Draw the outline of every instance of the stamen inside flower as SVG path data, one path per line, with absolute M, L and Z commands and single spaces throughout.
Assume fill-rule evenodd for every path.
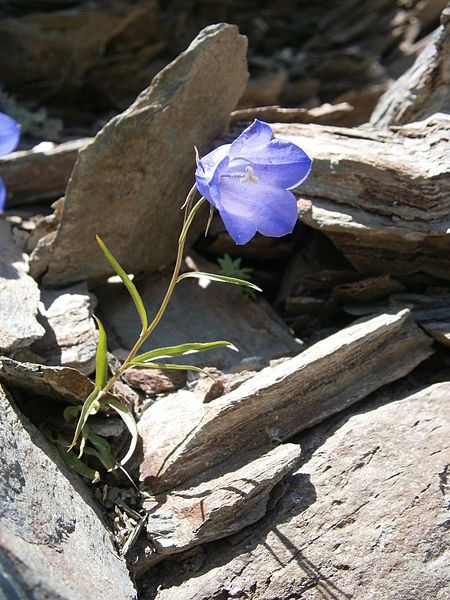
M 247 166 L 246 169 L 246 175 L 240 179 L 240 182 L 243 183 L 251 182 L 257 184 L 259 181 L 258 177 L 254 175 L 253 169 L 251 166 Z

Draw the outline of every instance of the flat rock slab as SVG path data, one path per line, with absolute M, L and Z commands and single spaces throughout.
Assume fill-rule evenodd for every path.
M 95 371 L 95 359 L 98 335 L 92 315 L 96 302 L 95 296 L 89 292 L 85 283 L 61 290 L 43 290 L 41 294 L 41 321 L 44 325 L 46 332 L 43 338 L 34 343 L 31 349 L 49 365 L 74 367 L 88 376 Z
M 4 390 L 0 388 L 0 402 L 2 418 L 0 429 L 1 464 L 0 475 L 0 548 L 15 568 L 28 597 L 48 600 L 90 598 L 107 599 L 116 598 L 131 599 L 136 597 L 126 566 L 118 557 L 115 551 L 110 534 L 98 514 L 89 491 L 77 477 L 67 469 L 39 431 L 20 413 Z
M 141 479 L 154 490 L 169 490 L 230 457 L 255 448 L 267 449 L 275 440 L 282 441 L 340 411 L 384 385 L 404 376 L 432 353 L 431 346 L 432 340 L 414 323 L 408 320 L 408 310 L 394 314 L 384 314 L 355 324 L 315 344 L 297 356 L 260 372 L 228 394 L 205 404 L 193 393 L 186 392 L 152 405 L 144 413 L 138 425 L 143 444 L 143 460 L 140 466 Z
M 16 388 L 46 398 L 77 405 L 82 404 L 94 388 L 94 384 L 88 377 L 77 370 L 69 367 L 55 367 L 25 362 L 16 361 L 5 357 L 0 357 L 0 382 L 7 384 L 10 388 Z
M 5 157 L 0 159 L 0 171 L 8 191 L 6 207 L 10 208 L 45 199 L 56 199 L 64 194 L 68 180 L 73 169 L 79 150 L 92 140 L 89 138 L 82 138 L 45 148 L 26 150 L 12 153 Z
M 146 600 L 205 600 L 211 598 L 251 598 L 255 600 L 318 600 L 324 598 L 339 600 L 423 600 L 448 598 L 450 593 L 450 545 L 448 533 L 449 517 L 450 423 L 448 407 L 450 400 L 450 383 L 442 383 L 424 389 L 414 395 L 384 388 L 356 414 L 339 416 L 302 435 L 300 440 L 306 461 L 289 480 L 289 488 L 277 506 L 264 520 L 221 542 L 206 545 L 193 556 L 192 551 L 183 560 L 166 562 L 151 576 L 143 577 L 141 599 Z
M 263 299 L 253 301 L 245 296 L 238 286 L 216 283 L 211 283 L 204 289 L 197 280 L 186 280 L 178 284 L 163 318 L 144 348 L 148 349 L 190 342 L 202 342 L 226 340 L 236 345 L 240 353 L 227 349 L 219 349 L 181 357 L 173 362 L 203 366 L 214 366 L 223 370 L 236 368 L 244 358 L 256 357 L 267 365 L 270 359 L 298 353 L 301 347 L 275 312 Z M 108 284 L 96 290 L 100 310 L 113 344 L 113 338 L 122 348 L 130 349 L 138 338 L 140 331 L 140 322 L 134 306 L 122 284 Z M 150 315 L 154 314 L 164 295 L 170 279 L 165 275 L 146 279 L 138 288 Z
M 438 114 L 424 121 L 386 131 L 370 128 L 352 129 L 311 125 L 294 125 L 278 124 L 273 126 L 275 136 L 298 143 L 313 159 L 312 173 L 299 190 L 299 219 L 308 225 L 325 233 L 359 272 L 376 275 L 410 276 L 416 274 L 449 280 L 450 276 L 450 225 L 448 205 L 450 190 L 450 165 L 448 159 L 450 120 L 448 115 Z
M 209 470 L 206 478 L 165 494 L 148 499 L 144 504 L 144 508 L 147 512 L 146 541 L 142 540 L 136 549 L 127 557 L 135 575 L 140 575 L 152 565 L 171 555 L 176 554 L 208 541 L 220 539 L 238 531 L 262 518 L 270 506 L 271 493 L 282 480 L 299 465 L 301 450 L 300 445 L 290 444 L 282 444 L 261 455 L 249 453 L 239 457 L 238 462 L 231 461 Z
M 45 329 L 37 322 L 38 306 L 40 294 L 37 284 L 28 274 L 28 262 L 26 256 L 14 241 L 9 224 L 5 220 L 0 220 L 0 354 L 8 354 L 27 346 L 44 335 Z
M 214 140 L 227 126 L 230 114 L 243 92 L 247 78 L 246 53 L 246 37 L 239 35 L 236 25 L 219 24 L 203 29 L 186 51 L 160 72 L 127 110 L 114 118 L 99 132 L 94 140 L 80 151 L 67 188 L 60 224 L 48 257 L 48 269 L 43 280 L 45 285 L 56 287 L 81 280 L 105 278 L 111 271 L 96 243 L 95 235 L 100 234 L 117 259 L 128 272 L 155 271 L 170 263 L 175 257 L 182 216 L 180 209 L 194 180 L 195 163 L 194 144 L 203 154 Z

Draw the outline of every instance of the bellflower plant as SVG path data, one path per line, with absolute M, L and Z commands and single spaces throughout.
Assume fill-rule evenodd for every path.
M 99 474 L 79 460 L 84 453 L 96 456 L 108 470 L 122 467 L 133 454 L 137 441 L 137 428 L 131 411 L 109 394 L 114 384 L 129 367 L 157 369 L 177 369 L 203 371 L 199 367 L 177 364 L 171 361 L 176 357 L 220 347 L 238 350 L 228 341 L 194 342 L 154 349 L 140 354 L 141 348 L 161 320 L 176 285 L 188 277 L 235 284 L 259 291 L 258 287 L 246 280 L 224 275 L 193 271 L 180 274 L 187 233 L 196 214 L 205 202 L 209 202 L 211 210 L 218 210 L 230 235 L 237 244 L 247 243 L 257 232 L 267 236 L 279 237 L 291 233 L 297 220 L 296 199 L 290 190 L 303 182 L 310 173 L 311 160 L 302 149 L 290 142 L 272 139 L 272 129 L 267 123 L 256 120 L 232 143 L 221 146 L 200 159 L 197 156 L 196 183 L 189 193 L 184 204 L 184 220 L 178 243 L 178 250 L 173 273 L 165 295 L 153 320 L 149 323 L 145 306 L 134 284 L 101 239 L 97 240 L 109 264 L 119 276 L 130 294 L 140 318 L 142 328 L 138 339 L 120 368 L 108 380 L 107 347 L 106 333 L 100 321 L 96 317 L 99 333 L 97 352 L 95 388 L 81 407 L 69 406 L 65 412 L 66 421 L 79 417 L 71 446 L 60 438 L 55 440 L 60 447 L 60 455 L 79 473 L 98 481 Z M 87 419 L 106 405 L 120 414 L 131 434 L 131 442 L 127 452 L 120 462 L 113 456 L 107 442 L 89 431 Z M 202 196 L 196 203 L 195 198 L 198 191 Z M 78 456 L 73 452 L 78 445 Z
M 12 152 L 17 146 L 20 136 L 20 127 L 18 123 L 6 114 L 0 112 L 0 157 Z M 0 176 L 0 212 L 3 210 L 6 198 L 6 189 L 3 181 Z

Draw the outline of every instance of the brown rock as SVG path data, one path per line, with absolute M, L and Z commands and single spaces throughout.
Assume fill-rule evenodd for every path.
M 210 282 L 204 289 L 197 279 L 181 281 L 177 286 L 163 318 L 143 348 L 147 350 L 154 348 L 191 342 L 202 342 L 226 340 L 235 345 L 240 352 L 222 348 L 175 358 L 171 362 L 199 366 L 214 366 L 222 370 L 235 368 L 243 359 L 257 356 L 267 365 L 270 359 L 297 353 L 301 347 L 267 302 L 261 299 L 253 301 L 244 295 L 238 286 Z M 122 284 L 108 284 L 95 290 L 110 339 L 117 339 L 123 348 L 131 349 L 139 336 L 140 322 L 133 303 Z M 164 295 L 169 281 L 168 274 L 149 278 L 137 285 L 150 314 L 154 314 Z
M 325 104 L 318 107 L 310 108 L 283 108 L 277 105 L 271 106 L 265 106 L 236 110 L 231 113 L 231 125 L 243 121 L 252 121 L 256 119 L 271 123 L 315 123 L 325 125 L 341 125 L 340 121 L 344 118 L 352 114 L 354 109 L 350 104 L 343 102 L 335 105 Z
M 187 380 L 187 373 L 183 371 L 172 371 L 156 369 L 129 368 L 125 373 L 123 377 L 131 387 L 139 389 L 149 395 L 154 395 L 174 391 L 184 386 Z
M 94 388 L 94 384 L 88 377 L 77 370 L 69 367 L 49 366 L 17 361 L 3 357 L 0 360 L 0 381 L 8 385 L 11 389 L 16 388 L 43 397 L 77 405 L 82 404 Z
M 0 159 L 0 170 L 8 191 L 6 208 L 9 208 L 44 199 L 54 199 L 64 194 L 69 177 L 73 169 L 79 149 L 83 148 L 92 138 L 85 138 L 56 145 L 50 149 L 18 151 Z
M 131 554 L 130 560 L 134 572 L 139 575 L 154 564 L 171 555 L 176 554 L 208 541 L 220 539 L 238 531 L 262 518 L 270 506 L 271 492 L 284 478 L 298 466 L 301 452 L 300 445 L 283 444 L 267 452 L 261 456 L 254 454 L 240 456 L 238 462 L 228 461 L 214 469 L 210 469 L 200 480 L 182 488 L 175 489 L 171 493 L 153 497 L 145 501 L 144 506 L 148 516 L 146 530 L 147 542 L 142 539 L 139 548 Z

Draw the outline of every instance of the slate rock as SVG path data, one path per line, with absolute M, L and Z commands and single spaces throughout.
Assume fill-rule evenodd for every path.
M 300 464 L 301 446 L 294 444 L 281 444 L 260 455 L 253 453 L 244 454 L 237 460 L 228 461 L 209 471 L 198 480 L 164 495 L 149 497 L 143 505 L 147 515 L 146 533 L 147 543 L 142 539 L 138 547 L 128 558 L 134 573 L 141 574 L 151 566 L 172 554 L 176 554 L 203 543 L 225 537 L 240 530 L 262 518 L 270 507 L 272 490 L 290 473 Z
M 69 367 L 51 366 L 18 361 L 4 357 L 0 357 L 0 381 L 10 387 L 42 397 L 76 405 L 82 404 L 94 388 L 94 384 L 88 377 L 77 370 Z
M 130 387 L 140 390 L 150 396 L 174 391 L 184 386 L 187 380 L 187 373 L 184 371 L 173 371 L 158 369 L 151 369 L 129 368 L 122 377 Z
M 45 330 L 37 321 L 38 306 L 40 294 L 37 284 L 28 274 L 28 262 L 26 256 L 15 242 L 12 236 L 9 224 L 5 220 L 0 220 L 0 353 L 8 354 L 27 346 L 44 335 Z
M 116 554 L 110 534 L 99 515 L 90 493 L 78 477 L 67 469 L 39 431 L 19 412 L 4 389 L 0 388 L 0 402 L 2 417 L 0 432 L 0 445 L 2 452 L 0 475 L 0 548 L 20 576 L 22 588 L 26 590 L 27 597 L 39 600 L 74 600 L 85 598 L 108 599 L 112 598 L 133 599 L 136 595 L 125 565 Z
M 312 174 L 299 189 L 299 219 L 307 225 L 324 232 L 357 270 L 368 275 L 384 275 L 389 273 L 399 281 L 429 278 L 449 279 L 450 231 L 448 215 L 448 199 L 450 188 L 448 149 L 450 117 L 444 114 L 437 114 L 425 120 L 388 130 L 369 127 L 354 129 L 308 125 L 274 124 L 273 129 L 276 136 L 301 145 L 313 160 Z
M 450 593 L 449 501 L 449 452 L 450 424 L 448 406 L 450 399 L 450 382 L 425 387 L 413 395 L 398 386 L 383 389 L 356 411 L 336 417 L 301 435 L 300 441 L 305 462 L 288 481 L 289 487 L 278 505 L 263 520 L 224 540 L 206 545 L 195 554 L 189 553 L 181 560 L 164 563 L 156 572 L 142 578 L 142 600 L 205 600 L 211 598 L 251 598 L 255 600 L 318 600 L 325 597 L 340 600 L 424 600 L 448 598 Z
M 96 243 L 95 235 L 99 233 L 121 265 L 130 273 L 159 270 L 175 258 L 177 240 L 182 220 L 181 207 L 194 180 L 195 162 L 194 145 L 204 154 L 214 139 L 227 128 L 230 113 L 242 94 L 247 78 L 246 53 L 246 37 L 239 35 L 236 25 L 220 24 L 204 28 L 186 51 L 160 72 L 127 110 L 113 118 L 79 154 L 67 188 L 61 220 L 55 240 L 46 256 L 48 268 L 43 280 L 46 286 L 59 286 L 85 279 L 105 278 L 111 271 Z M 39 267 L 42 274 L 46 266 L 45 261 Z

